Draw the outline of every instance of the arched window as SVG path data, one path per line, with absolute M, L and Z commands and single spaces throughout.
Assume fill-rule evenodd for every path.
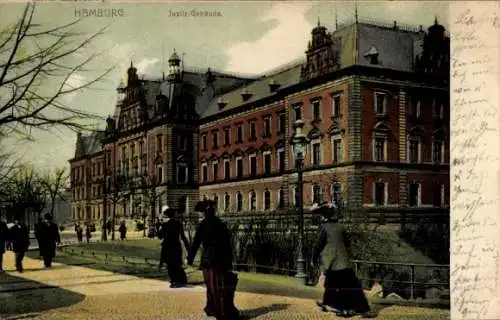
M 238 192 L 237 195 L 237 211 L 239 212 L 243 210 L 243 196 L 241 192 Z
M 249 193 L 249 210 L 251 211 L 255 211 L 256 209 L 256 204 L 257 200 L 256 193 L 254 190 L 251 190 Z
M 224 211 L 228 212 L 230 209 L 230 195 L 227 193 L 225 193 L 224 200 Z
M 270 210 L 271 208 L 271 193 L 267 188 L 264 192 L 264 210 Z

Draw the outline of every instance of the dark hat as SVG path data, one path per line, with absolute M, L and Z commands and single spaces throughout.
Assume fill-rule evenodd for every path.
M 310 210 L 312 214 L 318 214 L 323 216 L 323 217 L 332 219 L 336 217 L 335 210 L 335 206 L 331 203 L 325 202 L 321 202 L 323 203 L 314 203 Z
M 164 213 L 168 218 L 172 218 L 173 217 L 177 214 L 176 213 L 175 209 L 171 208 L 169 208 L 165 210 Z
M 194 211 L 202 212 L 206 212 L 209 209 L 214 209 L 215 207 L 215 201 L 207 199 L 205 199 L 197 202 L 194 208 Z
M 44 218 L 47 220 L 52 220 L 53 218 L 51 214 L 49 213 L 48 213 L 44 215 Z

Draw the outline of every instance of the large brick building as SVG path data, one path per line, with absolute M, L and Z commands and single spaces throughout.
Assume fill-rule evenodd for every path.
M 73 199 L 73 214 L 76 219 L 101 219 L 116 203 L 120 215 L 132 215 L 152 207 L 157 213 L 162 204 L 178 207 L 180 211 L 190 210 L 200 197 L 215 198 L 220 212 L 269 211 L 293 207 L 296 202 L 295 186 L 297 178 L 290 141 L 297 127 L 308 136 L 309 146 L 304 163 L 304 205 L 309 205 L 334 192 L 340 193 L 349 206 L 375 212 L 380 211 L 447 212 L 449 200 L 449 67 L 450 40 L 444 28 L 436 22 L 427 29 L 403 27 L 396 24 L 389 26 L 358 21 L 338 28 L 331 34 L 320 24 L 312 30 L 312 38 L 305 53 L 305 58 L 262 76 L 246 78 L 211 71 L 197 72 L 185 70 L 175 52 L 169 61 L 170 69 L 167 76 L 157 80 L 140 80 L 134 67 L 128 69 L 128 83 L 117 88 L 124 96 L 119 99 L 114 115 L 108 119 L 105 131 L 77 137 L 75 157 L 71 160 Z M 114 186 L 121 185 L 120 193 Z

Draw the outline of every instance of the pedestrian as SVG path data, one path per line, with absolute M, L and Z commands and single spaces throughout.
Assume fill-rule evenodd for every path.
M 3 256 L 5 252 L 7 243 L 9 242 L 9 230 L 7 225 L 5 221 L 4 220 L 0 220 L 0 273 L 4 273 L 3 266 Z
M 120 238 L 121 240 L 125 240 L 126 238 L 127 228 L 125 222 L 126 221 L 122 221 L 120 224 L 120 225 L 118 230 L 120 234 Z
M 338 218 L 333 205 L 328 203 L 313 206 L 312 211 L 315 214 L 319 214 L 323 217 L 323 221 L 318 232 L 317 238 L 313 252 L 313 267 L 319 263 L 324 279 L 324 293 L 322 301 L 317 301 L 317 305 L 323 309 L 323 311 L 327 311 L 327 307 L 333 308 L 338 316 L 343 317 L 351 317 L 357 315 L 361 315 L 365 318 L 373 318 L 368 302 L 361 285 L 350 263 L 351 260 L 348 251 L 347 239 L 344 227 L 339 223 Z
M 83 242 L 83 230 L 80 224 L 81 223 L 78 223 L 75 228 L 76 233 L 78 242 L 81 243 Z
M 15 267 L 18 272 L 23 272 L 23 267 L 22 262 L 24 258 L 25 253 L 28 249 L 30 245 L 29 232 L 27 226 L 19 219 L 21 218 L 16 216 L 14 221 L 14 225 L 10 228 L 9 233 L 9 237 L 11 241 L 12 249 L 15 255 Z
M 90 224 L 88 223 L 87 222 L 85 230 L 86 240 L 89 245 L 90 241 L 90 240 L 92 236 L 91 231 Z
M 236 274 L 232 272 L 232 266 L 233 258 L 230 232 L 226 225 L 216 216 L 215 202 L 208 200 L 198 202 L 195 207 L 195 211 L 204 212 L 204 217 L 197 229 L 191 249 L 188 258 L 188 265 L 192 266 L 195 257 L 200 245 L 203 247 L 200 266 L 203 272 L 204 281 L 206 286 L 206 306 L 204 310 L 207 316 L 215 316 L 217 320 L 234 319 L 239 319 L 239 312 L 234 303 L 234 296 L 238 279 Z
M 189 248 L 189 243 L 185 235 L 182 225 L 179 220 L 175 218 L 176 213 L 173 208 L 167 208 L 163 213 L 167 218 L 160 228 L 158 235 L 159 239 L 162 239 L 161 248 L 161 264 L 166 263 L 169 278 L 171 283 L 170 288 L 179 288 L 185 286 L 187 283 L 187 276 L 183 268 L 183 255 L 181 239 L 187 251 Z
M 106 224 L 106 228 L 108 233 L 108 237 L 110 235 L 114 226 L 113 225 L 111 221 L 112 220 L 108 220 Z
M 57 224 L 53 222 L 53 218 L 51 214 L 46 214 L 44 221 L 40 229 L 40 238 L 39 243 L 40 253 L 43 259 L 44 264 L 45 268 L 51 268 L 53 259 L 55 257 L 57 245 L 59 245 L 61 240 L 60 238 L 59 229 Z

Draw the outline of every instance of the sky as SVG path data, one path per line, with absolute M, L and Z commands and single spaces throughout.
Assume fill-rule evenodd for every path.
M 93 87 L 65 96 L 64 103 L 70 107 L 91 112 L 105 117 L 113 112 L 116 100 L 116 88 L 123 79 L 131 60 L 138 70 L 139 75 L 158 76 L 167 71 L 167 61 L 174 49 L 184 56 L 185 67 L 195 67 L 205 71 L 207 67 L 218 70 L 239 74 L 260 74 L 302 57 L 310 39 L 310 33 L 318 20 L 332 32 L 335 28 L 335 16 L 339 24 L 350 22 L 354 17 L 355 8 L 354 1 L 294 1 L 284 2 L 248 1 L 242 2 L 232 1 L 214 2 L 136 3 L 55 2 L 38 4 L 35 16 L 36 22 L 47 26 L 61 25 L 77 19 L 78 12 L 91 9 L 121 10 L 122 15 L 111 17 L 82 17 L 75 28 L 87 36 L 107 26 L 105 33 L 93 41 L 87 49 L 74 55 L 72 59 L 83 59 L 96 51 L 100 54 L 89 71 L 77 73 L 69 79 L 69 85 L 79 85 L 102 73 L 112 65 L 114 70 Z M 448 10 L 446 2 L 430 1 L 378 1 L 358 1 L 358 15 L 361 20 L 391 23 L 395 20 L 400 24 L 429 27 L 436 17 L 441 24 L 448 28 Z M 68 160 L 73 157 L 76 133 L 58 127 L 50 132 L 37 131 L 33 142 L 20 141 L 17 137 L 12 137 L 5 142 L 3 148 L 16 152 L 19 158 L 40 168 L 49 169 L 58 166 L 69 166 Z M 0 7 L 0 31 L 19 17 L 25 5 L 16 3 L 2 3 Z M 218 16 L 208 17 L 172 17 L 171 12 L 189 12 L 192 10 L 218 12 Z M 104 128 L 104 121 L 95 123 L 99 128 Z

